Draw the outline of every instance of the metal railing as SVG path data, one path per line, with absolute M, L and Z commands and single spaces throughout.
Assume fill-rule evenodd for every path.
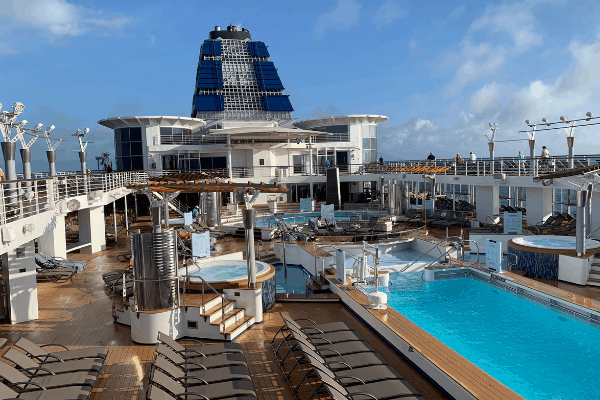
M 193 276 L 189 274 L 189 266 L 184 257 L 184 264 L 186 267 L 186 274 L 179 277 L 183 277 L 183 305 L 186 311 L 188 306 L 186 300 L 186 293 L 187 285 L 192 282 L 189 281 L 190 277 L 199 278 L 202 282 L 201 296 L 202 302 L 201 308 L 202 310 L 201 314 L 206 314 L 205 289 L 206 284 L 211 290 L 213 292 L 219 296 L 221 301 L 221 322 L 219 326 L 220 333 L 224 334 L 225 330 L 225 302 L 227 301 L 224 295 L 218 292 L 210 283 L 206 282 L 204 278 L 199 275 L 193 275 Z M 223 326 L 223 330 L 221 332 L 221 325 Z

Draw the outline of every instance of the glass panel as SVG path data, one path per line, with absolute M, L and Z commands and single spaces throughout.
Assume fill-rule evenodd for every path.
M 226 159 L 226 157 L 214 157 L 213 160 L 213 168 L 227 168 Z
M 371 150 L 371 161 L 376 161 L 377 159 L 377 150 Z
M 115 129 L 114 131 L 115 139 L 115 143 L 120 143 L 121 141 L 121 134 L 120 129 Z
M 140 142 L 132 142 L 131 145 L 131 155 L 134 156 L 142 156 L 143 154 L 142 147 L 142 143 Z
M 370 151 L 366 150 L 368 151 L 363 151 L 363 162 L 366 163 L 370 162 L 371 160 L 370 155 Z
M 133 128 L 128 128 L 131 130 L 129 131 L 130 137 L 130 141 L 133 142 L 142 142 L 141 129 L 140 127 L 135 127 Z
M 363 149 L 369 149 L 370 147 L 370 139 L 368 138 L 363 138 Z
M 181 135 L 182 133 L 182 128 L 173 128 L 173 135 Z
M 129 171 L 127 170 L 131 170 L 131 158 L 127 157 L 122 157 L 122 170 Z
M 116 157 L 116 169 L 118 170 L 122 170 L 122 158 L 120 157 Z
M 127 157 L 130 156 L 130 144 L 128 143 L 121 143 L 121 154 L 123 157 Z
M 161 136 L 165 135 L 166 136 L 170 136 L 172 132 L 172 128 L 168 127 L 160 127 L 160 134 Z
M 122 128 L 120 129 L 121 133 L 121 142 L 128 142 L 129 140 L 129 128 Z
M 370 148 L 373 149 L 377 149 L 377 139 L 375 138 L 371 138 L 370 141 L 371 143 Z
M 116 143 L 115 145 L 116 157 L 120 157 L 122 155 L 121 152 L 121 145 L 120 143 Z
M 370 136 L 372 137 L 376 137 L 377 135 L 377 129 L 376 125 L 371 125 L 369 126 Z
M 131 157 L 131 166 L 132 170 L 142 170 L 144 169 L 143 164 L 143 157 L 139 156 L 141 157 Z
M 191 159 L 190 162 L 190 168 L 193 169 L 198 169 L 200 168 L 200 164 L 198 159 Z

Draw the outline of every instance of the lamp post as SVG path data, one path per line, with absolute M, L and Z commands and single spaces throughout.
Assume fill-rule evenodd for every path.
M 60 143 L 66 139 L 50 138 L 50 132 L 56 128 L 52 124 L 47 131 L 43 131 L 44 138 L 45 138 L 48 150 L 46 152 L 49 165 L 49 176 L 56 176 L 56 165 L 55 167 L 56 159 L 56 149 Z M 50 140 L 54 140 L 55 142 L 53 145 Z
M 530 124 L 529 120 L 525 120 L 525 122 L 529 127 L 534 128 L 530 131 L 532 132 L 528 131 L 527 132 L 529 139 L 530 161 L 530 172 L 532 176 L 536 176 L 535 159 L 535 136 L 537 124 Z
M 86 149 L 88 144 L 94 142 L 83 142 L 82 139 L 86 136 L 90 129 L 86 127 L 82 132 L 79 128 L 73 136 L 77 136 L 80 147 L 79 156 L 81 167 L 81 172 L 83 175 L 83 180 L 84 192 L 87 191 L 87 165 L 86 160 L 87 156 Z
M 490 174 L 494 174 L 494 161 L 495 139 L 495 133 L 499 126 L 495 123 L 489 123 L 489 126 L 493 134 L 489 135 L 485 134 L 485 135 L 488 140 L 488 144 L 490 155 Z
M 19 102 L 15 102 L 9 111 L 2 111 L 0 114 L 0 130 L 4 141 L 1 144 L 2 151 L 5 164 L 5 173 L 7 181 L 17 181 L 15 164 L 16 144 L 17 136 L 12 138 L 10 137 L 12 129 L 16 127 L 22 127 L 26 125 L 28 121 L 24 120 L 17 124 L 16 119 L 24 111 L 24 105 Z M 13 205 L 16 201 L 16 183 L 11 183 L 7 185 L 7 205 Z M 2 105 L 0 104 L 0 110 Z

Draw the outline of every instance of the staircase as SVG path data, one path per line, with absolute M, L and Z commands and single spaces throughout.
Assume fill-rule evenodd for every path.
M 221 336 L 216 338 L 223 339 L 229 341 L 234 339 L 245 331 L 255 323 L 255 316 L 246 316 L 244 308 L 236 308 L 236 301 L 225 301 L 223 304 L 219 296 L 205 302 L 204 307 L 199 307 L 200 315 L 209 326 L 207 328 L 207 333 L 215 334 Z
M 587 283 L 587 285 L 592 286 L 600 286 L 600 260 L 599 258 L 595 258 L 592 260 L 592 264 Z
M 184 216 L 184 213 L 190 212 L 189 207 L 185 204 L 176 198 L 175 198 L 168 203 L 169 208 L 174 211 L 178 213 L 180 216 Z M 152 194 L 154 198 L 158 200 L 162 200 L 163 196 L 159 193 L 153 191 Z
M 279 262 L 280 260 L 273 252 L 269 252 L 271 253 L 262 254 L 260 258 L 260 261 L 263 262 L 270 264 L 274 264 Z

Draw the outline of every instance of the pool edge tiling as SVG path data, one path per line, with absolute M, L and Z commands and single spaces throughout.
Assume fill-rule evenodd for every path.
M 464 358 L 395 310 L 389 307 L 385 310 L 375 310 L 365 308 L 370 304 L 366 295 L 353 286 L 339 283 L 334 275 L 324 274 L 331 284 L 332 291 L 340 296 L 345 305 L 353 311 L 389 342 L 406 358 L 418 367 L 452 396 L 457 399 L 465 399 L 470 398 L 483 400 L 522 399 L 519 395 Z

